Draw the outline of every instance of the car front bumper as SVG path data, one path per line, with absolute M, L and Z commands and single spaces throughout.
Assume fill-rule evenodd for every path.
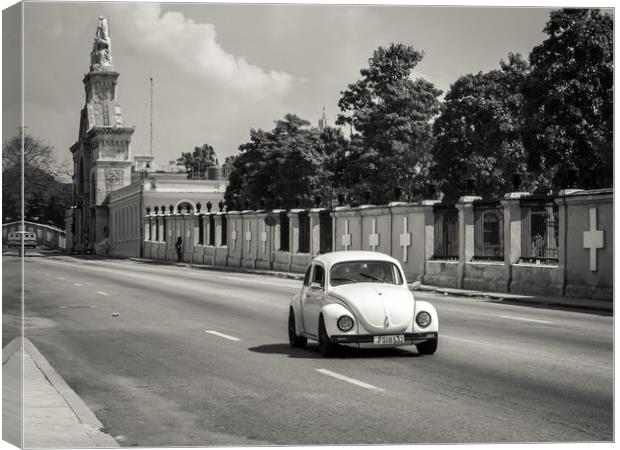
M 374 344 L 374 337 L 379 335 L 332 335 L 330 338 L 331 343 L 336 344 L 371 344 L 382 347 L 387 346 L 397 346 L 418 344 L 430 340 L 438 338 L 438 332 L 425 332 L 423 333 L 404 333 L 404 342 L 400 344 Z

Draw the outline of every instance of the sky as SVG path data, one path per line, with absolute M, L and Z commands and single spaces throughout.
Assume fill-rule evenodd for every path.
M 153 151 L 156 163 L 163 164 L 206 142 L 214 147 L 221 162 L 226 156 L 238 153 L 238 146 L 248 141 L 250 128 L 269 129 L 287 113 L 293 113 L 317 125 L 324 106 L 330 123 L 335 119 L 341 91 L 360 78 L 360 72 L 377 47 L 400 41 L 424 52 L 425 56 L 412 75 L 425 78 L 445 93 L 460 75 L 495 69 L 510 52 L 526 55 L 546 37 L 542 31 L 550 10 L 545 8 L 340 5 L 302 5 L 139 3 L 26 2 L 24 8 L 24 119 L 30 133 L 53 145 L 58 161 L 71 160 L 69 147 L 77 140 L 80 111 L 86 102 L 82 79 L 89 69 L 89 57 L 99 15 L 108 18 L 114 68 L 120 73 L 118 95 L 126 126 L 136 126 L 132 141 L 132 155 L 149 153 L 149 74 L 154 78 Z M 6 88 L 8 82 L 17 82 L 19 72 L 9 70 L 4 62 L 4 90 L 3 141 L 15 133 L 20 123 L 18 114 L 6 114 L 19 104 L 19 94 Z M 12 21 L 5 13 L 3 23 L 3 59 L 19 49 L 19 39 L 11 35 Z

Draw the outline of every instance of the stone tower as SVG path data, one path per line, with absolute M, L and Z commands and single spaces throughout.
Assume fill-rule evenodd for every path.
M 83 78 L 85 90 L 85 105 L 81 111 L 78 140 L 71 148 L 74 165 L 73 187 L 74 201 L 75 244 L 78 250 L 85 250 L 108 237 L 108 210 L 107 206 L 110 192 L 130 184 L 131 176 L 130 141 L 135 128 L 124 126 L 120 104 L 117 97 L 117 85 L 119 73 L 115 71 L 112 63 L 111 42 L 106 19 L 100 16 L 90 56 L 90 71 Z
M 328 123 L 326 114 L 325 107 L 323 107 L 322 116 L 319 120 L 318 123 L 318 127 L 321 132 L 328 126 Z

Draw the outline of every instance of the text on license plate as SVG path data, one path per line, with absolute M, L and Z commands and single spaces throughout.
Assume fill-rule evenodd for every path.
M 384 336 L 374 336 L 373 341 L 374 344 L 403 344 L 404 342 L 404 335 L 386 335 Z

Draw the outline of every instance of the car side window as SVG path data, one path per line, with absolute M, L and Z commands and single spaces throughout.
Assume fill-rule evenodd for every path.
M 314 282 L 318 283 L 323 289 L 325 286 L 325 272 L 323 267 L 319 265 L 317 265 L 316 264 L 313 278 L 313 282 Z
M 309 265 L 306 271 L 304 278 L 303 285 L 305 286 L 309 286 L 310 282 L 310 276 L 312 268 L 312 265 Z

